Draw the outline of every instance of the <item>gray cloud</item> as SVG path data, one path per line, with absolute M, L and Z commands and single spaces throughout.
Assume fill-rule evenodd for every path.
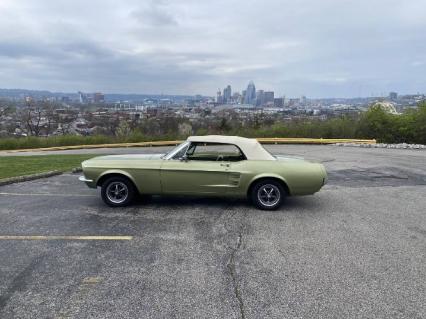
M 0 6 L 0 87 L 19 87 L 65 91 L 84 90 L 88 91 L 193 94 L 197 93 L 213 95 L 218 88 L 230 84 L 237 90 L 243 89 L 252 78 L 259 88 L 275 90 L 278 94 L 318 96 L 364 96 L 388 91 L 411 92 L 425 91 L 424 76 L 426 69 L 426 19 L 426 3 L 422 0 L 412 0 L 408 3 L 401 0 L 350 1 L 336 0 L 262 0 L 209 1 L 185 0 L 174 1 L 102 0 L 85 1 L 25 0 L 2 0 Z
M 151 0 L 153 1 L 148 1 L 147 5 L 143 6 L 143 8 L 134 11 L 129 15 L 136 19 L 142 26 L 153 27 L 163 27 L 174 26 L 178 25 L 177 19 L 169 10 L 169 6 L 167 2 L 163 1 L 159 1 Z

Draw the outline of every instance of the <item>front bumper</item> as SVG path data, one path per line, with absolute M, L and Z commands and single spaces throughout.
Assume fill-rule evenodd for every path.
M 88 179 L 83 175 L 84 176 L 79 176 L 79 179 L 80 181 L 85 183 L 88 187 L 92 188 L 96 188 L 96 184 L 93 179 Z
M 86 180 L 85 176 L 80 176 L 79 179 L 80 181 L 88 183 L 93 183 L 93 180 L 87 179 Z

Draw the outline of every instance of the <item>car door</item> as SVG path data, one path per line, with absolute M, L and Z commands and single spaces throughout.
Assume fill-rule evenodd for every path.
M 229 172 L 228 163 L 213 161 L 181 160 L 168 160 L 163 162 L 161 169 L 161 181 L 162 193 L 167 194 L 200 194 L 225 195 L 228 187 L 229 187 Z
M 191 155 L 185 154 L 185 156 L 164 161 L 160 169 L 162 193 L 167 194 L 184 194 L 225 195 L 230 187 L 229 170 L 230 163 L 222 159 L 213 152 L 199 152 L 196 154 L 192 153 Z M 202 147 L 208 148 L 205 142 Z

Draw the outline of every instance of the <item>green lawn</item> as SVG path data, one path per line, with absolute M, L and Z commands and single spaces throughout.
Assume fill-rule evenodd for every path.
M 12 177 L 32 174 L 56 170 L 64 171 L 68 171 L 81 166 L 81 162 L 98 155 L 89 154 L 79 155 L 73 154 L 75 155 L 52 155 L 30 156 L 20 156 L 0 157 L 0 179 Z

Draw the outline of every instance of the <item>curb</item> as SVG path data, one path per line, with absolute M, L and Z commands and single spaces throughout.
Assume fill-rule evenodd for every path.
M 66 146 L 59 146 L 42 148 L 22 149 L 5 150 L 1 150 L 1 152 L 13 153 L 22 152 L 52 151 L 72 150 L 81 149 L 90 149 L 105 148 L 140 147 L 166 146 L 178 145 L 184 141 L 178 140 L 176 141 L 162 141 L 146 142 L 124 143 L 99 144 L 89 144 Z
M 5 150 L 1 150 L 1 152 L 13 153 L 24 152 L 53 151 L 85 149 L 108 148 L 135 147 L 144 147 L 167 146 L 173 146 L 184 142 L 180 140 L 175 140 L 173 141 L 157 141 L 147 142 L 125 143 L 103 144 L 83 145 L 61 146 L 42 148 L 27 149 Z M 376 144 L 376 139 L 334 139 L 312 138 L 255 138 L 262 144 L 309 144 L 318 145 L 342 143 L 371 144 Z
M 346 143 L 336 143 L 335 146 L 344 147 L 354 147 L 375 148 L 396 149 L 421 150 L 425 150 L 426 149 L 426 145 L 420 144 L 409 144 L 405 143 L 393 144 L 386 143 L 366 144 Z
M 0 186 L 8 185 L 10 184 L 17 183 L 34 180 L 44 178 L 60 175 L 64 172 L 56 170 L 55 171 L 51 171 L 47 172 L 34 174 L 21 176 L 8 178 L 2 179 L 0 179 Z

